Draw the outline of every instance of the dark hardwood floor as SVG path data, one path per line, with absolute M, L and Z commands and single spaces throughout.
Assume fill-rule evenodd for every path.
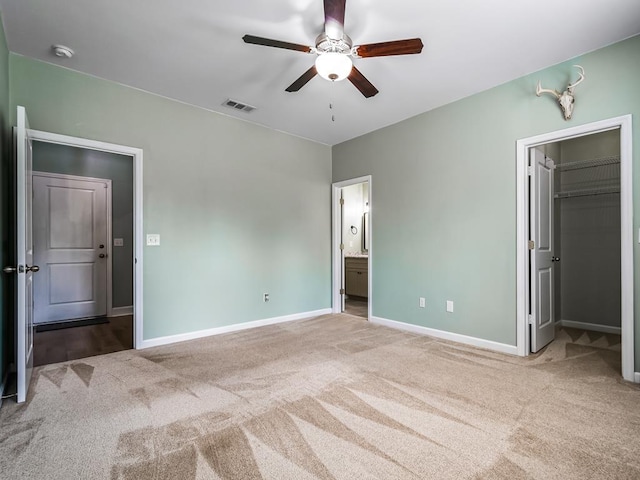
M 109 322 L 95 325 L 81 326 L 34 333 L 34 366 L 37 366 L 89 357 L 133 348 L 133 316 L 121 316 L 108 318 Z

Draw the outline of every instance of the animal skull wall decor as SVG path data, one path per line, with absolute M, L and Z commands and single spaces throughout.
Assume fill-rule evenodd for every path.
M 547 93 L 555 96 L 562 110 L 565 120 L 570 120 L 572 116 L 575 99 L 574 92 L 575 87 L 584 80 L 584 68 L 578 65 L 573 65 L 580 70 L 578 79 L 573 83 L 569 83 L 565 91 L 561 93 L 556 90 L 546 89 L 541 88 L 540 80 L 538 83 L 536 90 L 536 95 L 540 97 L 542 93 Z

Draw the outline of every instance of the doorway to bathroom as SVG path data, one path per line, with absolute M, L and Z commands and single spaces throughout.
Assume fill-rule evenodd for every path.
M 362 177 L 336 183 L 333 186 L 333 273 L 333 313 L 343 313 L 368 319 L 371 315 L 371 219 L 371 184 L 370 177 Z

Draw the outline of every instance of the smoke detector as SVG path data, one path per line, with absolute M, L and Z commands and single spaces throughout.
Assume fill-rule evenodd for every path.
M 54 54 L 58 57 L 65 58 L 72 58 L 75 52 L 70 48 L 66 46 L 62 45 L 52 45 L 52 49 Z

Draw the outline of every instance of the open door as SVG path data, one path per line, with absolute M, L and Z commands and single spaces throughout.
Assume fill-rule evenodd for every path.
M 534 243 L 530 247 L 530 314 L 531 336 L 531 352 L 537 352 L 553 340 L 555 335 L 554 292 L 553 252 L 554 236 L 554 207 L 553 203 L 554 181 L 554 161 L 545 157 L 544 153 L 536 148 L 532 148 L 530 152 L 530 183 L 531 187 L 530 206 L 530 238 Z
M 17 403 L 25 402 L 30 382 L 33 364 L 33 288 L 32 275 L 40 269 L 33 264 L 32 219 L 32 144 L 29 135 L 29 127 L 25 107 L 17 106 L 16 148 L 16 243 L 17 267 L 12 267 L 17 275 L 16 327 L 17 357 L 16 365 L 17 375 Z

